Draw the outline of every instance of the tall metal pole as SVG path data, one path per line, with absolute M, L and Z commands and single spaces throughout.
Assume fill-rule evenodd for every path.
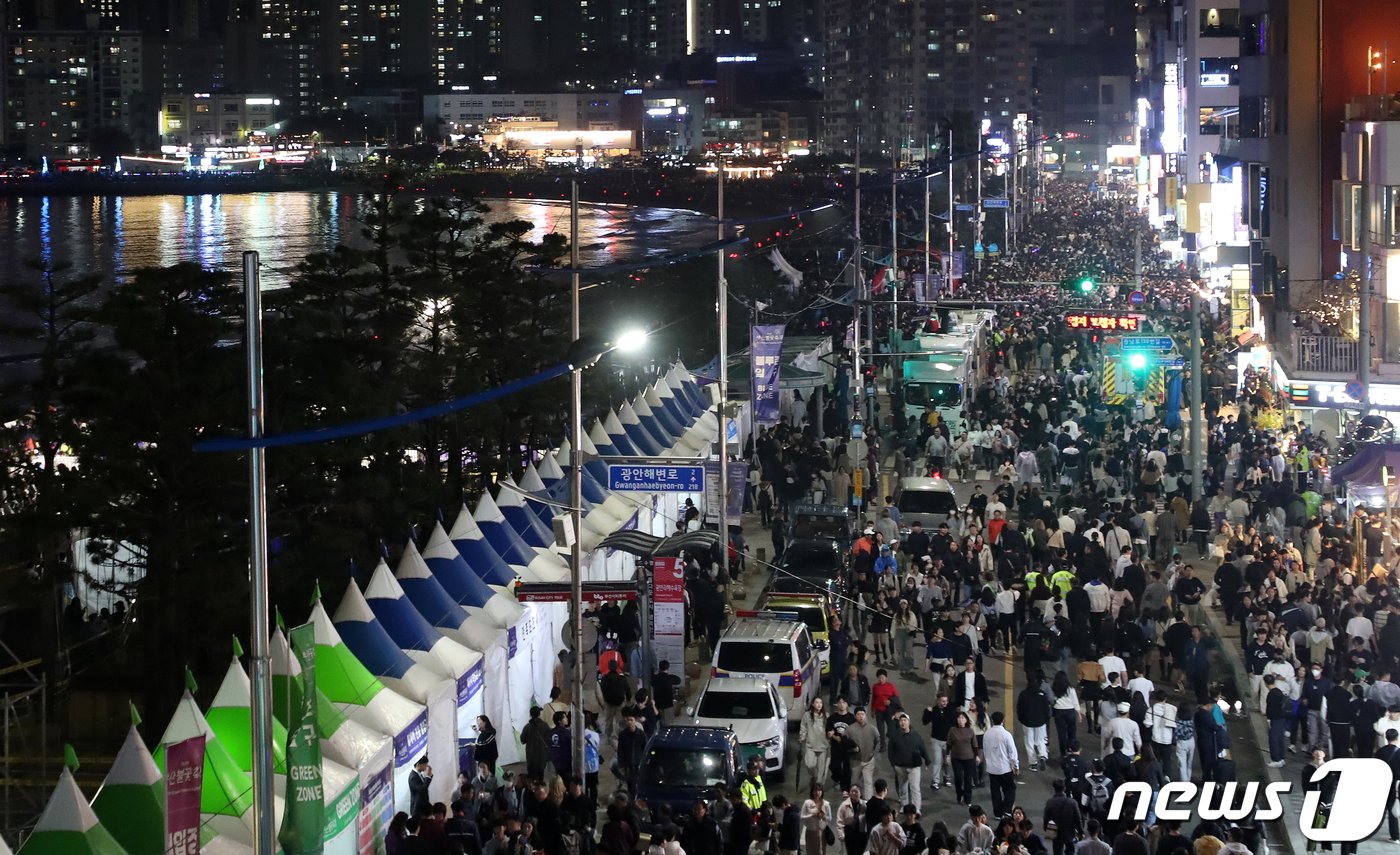
M 955 220 L 954 183 L 953 144 L 953 131 L 950 124 L 948 132 L 948 250 L 946 291 L 951 296 L 953 292 L 953 259 L 955 252 Z
M 853 324 L 852 328 L 854 383 L 853 415 L 858 421 L 861 417 L 861 409 L 864 392 L 861 353 L 861 301 L 863 297 L 861 261 L 862 257 L 861 222 L 861 132 L 857 127 L 856 136 L 854 206 L 854 232 L 852 292 Z
M 1371 253 L 1372 202 L 1371 181 L 1372 136 L 1374 125 L 1371 121 L 1364 124 L 1365 133 L 1362 142 L 1361 174 L 1360 254 L 1362 268 L 1360 278 L 1358 368 L 1364 398 L 1360 403 L 1363 417 L 1370 411 L 1369 385 L 1370 381 L 1372 340 L 1370 315 L 1372 298 Z
M 1134 246 L 1134 287 L 1135 291 L 1141 292 L 1143 287 L 1142 278 L 1142 232 L 1140 223 L 1135 225 Z M 1193 294 L 1195 294 L 1194 287 Z
M 729 492 L 728 473 L 728 435 L 726 415 L 728 384 L 727 364 L 728 352 L 727 331 L 728 317 L 728 292 L 725 274 L 725 251 L 722 247 L 717 252 L 718 349 L 719 373 L 718 389 L 719 399 L 717 410 L 719 426 L 719 450 L 718 457 L 719 479 L 718 489 L 719 505 L 717 517 L 720 542 L 721 568 L 727 568 L 729 541 L 727 505 Z M 718 160 L 718 175 L 717 236 L 722 242 L 726 234 L 724 218 L 724 165 L 722 155 Z
M 253 817 L 253 841 L 255 855 L 273 855 L 276 851 L 276 820 L 274 810 L 273 739 L 269 640 L 269 600 L 265 449 L 254 448 L 249 451 L 250 490 L 249 495 L 250 596 L 251 621 L 250 656 Z M 258 251 L 243 252 L 243 276 L 245 295 L 246 368 L 248 401 L 248 429 L 251 440 L 264 435 L 264 406 L 262 340 L 262 305 Z
M 977 202 L 974 214 L 974 253 L 976 257 L 976 267 L 980 274 L 982 266 L 982 257 L 985 253 L 985 249 L 982 245 L 983 241 L 983 221 L 984 215 L 983 200 L 982 168 L 981 163 L 983 140 L 980 128 L 976 134 L 977 140 L 977 148 L 973 160 L 976 176 L 976 186 Z
M 570 455 L 570 519 L 573 536 L 570 547 L 571 579 L 570 602 L 570 624 L 573 636 L 573 670 L 571 688 L 572 708 L 582 715 L 584 704 L 583 595 L 583 579 L 581 534 L 582 512 L 582 445 L 583 425 L 582 402 L 582 365 L 574 365 L 570 373 L 571 434 Z M 576 179 L 571 182 L 570 234 L 571 298 L 571 341 L 577 342 L 581 335 L 580 292 L 580 262 L 579 191 Z M 585 761 L 585 726 L 583 721 L 570 721 L 574 769 L 583 769 Z
M 892 301 L 892 314 L 891 333 L 899 330 L 899 313 L 898 302 L 900 296 L 899 292 L 898 225 L 897 195 L 899 171 L 898 146 L 896 146 L 891 182 L 891 279 L 890 286 Z M 872 360 L 876 349 L 872 348 Z M 872 336 L 874 331 L 872 326 Z
M 1202 397 L 1203 370 L 1201 349 L 1200 296 L 1195 282 L 1191 286 L 1190 310 L 1191 314 L 1191 335 L 1190 350 L 1191 368 L 1190 401 L 1191 414 L 1190 463 L 1192 475 L 1192 503 L 1202 500 L 1203 495 L 1203 435 L 1205 428 Z
M 931 255 L 931 220 L 930 205 L 931 175 L 927 173 L 925 177 L 924 210 L 924 275 L 925 279 L 924 290 L 926 297 L 931 290 L 931 277 L 930 273 Z
M 1006 239 L 1008 251 L 1014 247 L 1017 227 L 1018 176 L 1021 156 L 1019 140 L 1013 131 L 1013 143 L 1011 153 L 1011 188 Z

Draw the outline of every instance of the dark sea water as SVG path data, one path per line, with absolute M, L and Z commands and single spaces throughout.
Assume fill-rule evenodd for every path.
M 260 251 L 264 286 L 276 286 L 306 255 L 355 241 L 366 198 L 358 194 L 321 191 L 290 191 L 271 193 L 183 196 L 79 197 L 0 197 L 0 275 L 9 280 L 25 274 L 24 263 L 35 258 L 71 265 L 75 273 L 101 272 L 112 282 L 121 282 L 132 270 L 192 261 L 210 269 L 240 270 L 243 250 Z M 697 246 L 713 240 L 713 220 L 694 212 L 673 209 L 583 205 L 580 218 L 582 260 L 587 267 L 635 261 Z M 534 225 L 534 238 L 552 232 L 568 235 L 568 203 L 515 199 L 487 201 L 493 210 L 488 219 L 522 219 Z

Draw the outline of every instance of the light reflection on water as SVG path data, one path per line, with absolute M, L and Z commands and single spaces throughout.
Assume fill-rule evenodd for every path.
M 327 192 L 286 192 L 216 196 L 34 197 L 0 199 L 0 276 L 11 278 L 23 273 L 26 260 L 40 259 L 72 265 L 75 273 L 100 272 L 118 282 L 135 269 L 189 261 L 216 269 L 238 270 L 242 251 L 259 250 L 265 267 L 287 272 L 310 253 L 331 249 L 339 240 L 355 240 L 366 200 L 359 195 Z M 701 245 L 713 239 L 712 220 L 693 212 L 670 209 L 583 206 L 580 215 L 580 252 L 586 267 L 639 260 Z M 531 223 L 535 239 L 552 231 L 568 235 L 570 210 L 566 202 L 511 199 L 490 201 L 488 220 L 521 219 Z

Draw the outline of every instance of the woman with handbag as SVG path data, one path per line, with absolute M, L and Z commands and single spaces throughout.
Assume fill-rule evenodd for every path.
M 803 850 L 806 855 L 826 855 L 827 847 L 834 844 L 836 840 L 832 826 L 832 808 L 824 799 L 824 789 L 821 783 L 815 782 L 810 786 L 809 797 L 801 806 L 801 816 L 803 827 Z

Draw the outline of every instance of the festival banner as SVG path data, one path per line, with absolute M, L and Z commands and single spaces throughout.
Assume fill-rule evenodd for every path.
M 165 855 L 200 855 L 201 804 L 206 736 L 199 735 L 168 746 L 166 752 L 166 830 Z
M 288 729 L 286 752 L 287 786 L 286 807 L 278 839 L 286 855 L 322 855 L 324 841 L 325 807 L 321 770 L 321 754 L 320 739 L 317 729 L 317 698 L 315 678 L 315 627 L 309 623 L 292 629 L 289 634 L 289 640 L 302 670 L 303 685 L 300 708 L 296 712 L 295 722 Z
M 751 351 L 753 375 L 753 409 L 756 425 L 775 425 L 781 418 L 779 406 L 780 361 L 785 329 L 784 325 L 756 325 L 751 328 Z

